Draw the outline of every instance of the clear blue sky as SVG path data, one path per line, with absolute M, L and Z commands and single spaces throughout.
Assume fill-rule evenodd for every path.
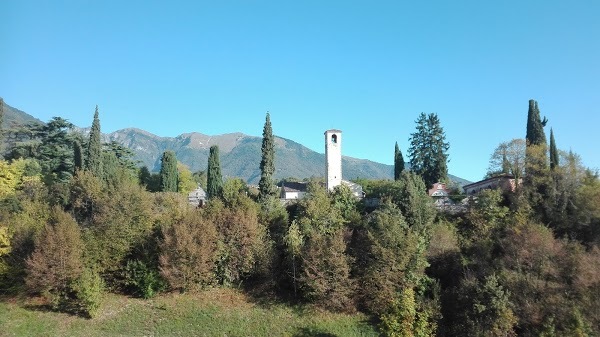
M 0 0 L 0 94 L 6 102 L 43 120 L 59 115 L 80 126 L 90 126 L 95 105 L 99 105 L 103 133 L 134 126 L 165 137 L 195 131 L 213 135 L 238 131 L 261 136 L 266 110 L 271 112 L 274 133 L 323 153 L 323 131 L 332 128 L 343 130 L 343 155 L 392 164 L 394 143 L 398 142 L 405 155 L 419 112 L 438 113 L 450 144 L 450 173 L 475 181 L 485 174 L 491 152 L 500 142 L 524 136 L 529 98 L 538 100 L 542 115 L 549 119 L 546 135 L 553 126 L 558 147 L 579 153 L 588 167 L 600 168 L 597 134 L 600 124 L 600 1 L 161 1 L 50 1 Z

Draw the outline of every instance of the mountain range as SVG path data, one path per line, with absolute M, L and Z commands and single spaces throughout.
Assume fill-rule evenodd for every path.
M 219 145 L 221 166 L 224 177 L 240 177 L 252 184 L 258 183 L 260 176 L 259 166 L 261 155 L 262 138 L 241 133 L 231 133 L 213 136 L 195 132 L 182 134 L 176 137 L 161 137 L 137 128 L 127 128 L 103 135 L 104 142 L 115 141 L 132 150 L 140 164 L 148 167 L 150 171 L 157 172 L 160 168 L 160 160 L 164 151 L 170 150 L 175 152 L 178 160 L 189 167 L 193 172 L 206 169 L 208 158 L 209 148 L 213 145 Z M 275 179 L 292 178 L 302 179 L 312 177 L 323 177 L 325 173 L 325 155 L 314 151 L 294 141 L 280 137 L 275 136 Z M 356 178 L 379 179 L 393 179 L 393 166 L 362 159 L 344 156 L 342 160 L 343 174 L 344 179 L 349 180 Z M 4 129 L 30 122 L 41 122 L 34 117 L 5 103 Z M 450 178 L 461 185 L 469 183 L 467 180 L 451 175 Z M 85 128 L 80 130 L 85 133 L 90 130 Z

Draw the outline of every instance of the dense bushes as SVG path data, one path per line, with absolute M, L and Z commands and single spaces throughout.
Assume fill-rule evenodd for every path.
M 24 291 L 44 296 L 55 309 L 92 317 L 100 311 L 104 291 L 119 292 L 146 298 L 163 291 L 196 291 L 209 287 L 243 287 L 294 302 L 304 302 L 327 310 L 351 312 L 359 310 L 373 315 L 384 336 L 512 336 L 593 335 L 598 333 L 600 298 L 600 252 L 595 235 L 600 218 L 597 194 L 598 177 L 589 172 L 577 174 L 578 180 L 566 181 L 557 190 L 556 208 L 544 207 L 544 200 L 536 197 L 537 206 L 531 206 L 525 190 L 509 196 L 497 191 L 485 191 L 471 202 L 466 213 L 454 215 L 436 213 L 420 179 L 407 171 L 395 182 L 368 182 L 365 189 L 382 197 L 380 206 L 365 210 L 343 186 L 330 193 L 317 183 L 311 184 L 306 198 L 286 208 L 276 198 L 264 198 L 256 203 L 244 182 L 235 178 L 225 182 L 220 198 L 212 198 L 204 208 L 191 207 L 183 194 L 171 192 L 148 193 L 132 176 L 117 165 L 113 167 L 116 176 L 108 180 L 79 170 L 69 181 L 47 187 L 35 174 L 12 185 L 0 203 L 0 291 L 16 293 Z M 557 213 L 565 202 L 570 205 L 554 223 L 540 223 L 540 210 Z
M 217 231 L 214 223 L 197 212 L 191 210 L 183 217 L 168 225 L 163 225 L 162 232 L 163 239 L 160 245 L 160 272 L 171 288 L 182 291 L 197 290 L 213 284 L 216 280 L 215 269 L 215 263 L 217 259 Z

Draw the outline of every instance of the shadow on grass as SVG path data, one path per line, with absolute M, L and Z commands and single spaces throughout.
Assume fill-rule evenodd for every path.
M 86 319 L 92 319 L 87 313 L 81 311 L 81 309 L 73 305 L 66 304 L 62 304 L 57 307 L 52 305 L 48 303 L 25 303 L 20 306 L 24 309 L 29 311 L 49 313 L 60 313 L 78 317 Z
M 313 328 L 303 327 L 305 328 L 301 328 L 292 336 L 295 337 L 337 337 L 337 335 L 322 331 Z
M 24 304 L 20 306 L 26 310 L 30 311 L 39 312 L 61 312 L 59 311 L 54 309 L 51 305 L 47 304 Z

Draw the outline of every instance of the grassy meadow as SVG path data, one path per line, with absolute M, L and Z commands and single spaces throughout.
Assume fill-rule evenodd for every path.
M 68 314 L 50 311 L 44 304 L 35 299 L 3 299 L 0 303 L 0 336 L 172 336 L 362 336 L 378 336 L 365 315 L 334 314 L 303 306 L 290 306 L 282 304 L 256 302 L 239 291 L 228 289 L 214 289 L 198 294 L 165 294 L 149 300 L 143 300 L 108 293 L 97 318 L 88 319 Z

